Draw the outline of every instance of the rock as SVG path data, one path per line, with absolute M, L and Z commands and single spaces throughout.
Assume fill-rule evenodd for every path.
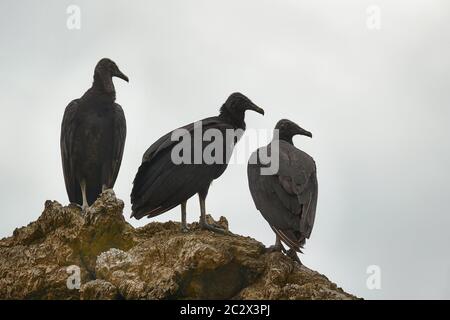
M 95 279 L 97 280 L 90 281 L 82 285 L 80 289 L 80 300 L 113 300 L 120 299 L 121 297 L 117 288 L 113 285 L 107 281 L 101 280 Z
M 171 222 L 161 223 L 153 222 L 136 229 L 126 222 L 122 214 L 124 203 L 116 198 L 112 190 L 106 190 L 83 217 L 79 207 L 72 205 L 63 207 L 57 202 L 47 201 L 42 215 L 28 226 L 16 229 L 11 237 L 0 240 L 0 299 L 222 299 L 355 299 L 356 297 L 343 291 L 321 274 L 299 265 L 281 253 L 267 253 L 263 244 L 251 238 L 233 234 L 221 235 L 200 229 L 197 223 L 191 224 L 189 233 L 180 232 L 180 223 Z M 228 221 L 222 216 L 217 223 L 228 229 Z M 215 222 L 209 215 L 209 222 Z

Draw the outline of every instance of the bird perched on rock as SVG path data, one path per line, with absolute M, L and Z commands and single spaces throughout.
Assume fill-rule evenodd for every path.
M 244 119 L 246 110 L 251 110 L 264 115 L 264 110 L 255 105 L 250 99 L 240 93 L 232 93 L 220 109 L 220 114 L 185 126 L 168 133 L 155 142 L 145 153 L 140 167 L 134 180 L 131 196 L 132 210 L 132 217 L 139 219 L 145 216 L 154 217 L 167 211 L 181 204 L 182 231 L 187 231 L 186 218 L 186 201 L 195 194 L 199 195 L 201 213 L 200 224 L 202 228 L 217 232 L 224 232 L 218 226 L 207 224 L 205 202 L 211 182 L 221 176 L 226 168 L 233 149 L 246 127 Z M 214 151 L 210 154 L 214 159 L 208 159 L 208 151 Z M 176 135 L 180 139 L 173 139 Z M 200 142 L 196 137 L 200 136 Z
M 93 84 L 81 98 L 72 101 L 66 108 L 62 122 L 60 144 L 64 176 L 67 193 L 70 201 L 82 206 L 84 212 L 94 202 L 102 191 L 113 188 L 121 165 L 122 158 L 126 136 L 126 122 L 123 110 L 119 104 L 115 103 L 116 95 L 112 77 L 117 77 L 129 82 L 128 77 L 120 71 L 115 62 L 109 59 L 105 58 L 99 61 L 95 67 Z
M 276 234 L 276 243 L 269 250 L 285 251 L 281 242 L 285 243 L 290 249 L 288 255 L 300 262 L 295 252 L 300 252 L 307 238 L 309 238 L 313 227 L 315 217 L 318 193 L 318 187 L 315 162 L 312 157 L 295 147 L 292 140 L 294 135 L 301 135 L 312 137 L 311 133 L 303 129 L 292 121 L 284 119 L 278 122 L 275 128 L 274 139 L 266 146 L 258 149 L 251 155 L 247 169 L 249 186 L 252 197 L 256 206 Z M 275 172 L 263 171 L 269 167 L 278 168 Z M 274 161 L 278 161 L 278 165 L 274 165 Z

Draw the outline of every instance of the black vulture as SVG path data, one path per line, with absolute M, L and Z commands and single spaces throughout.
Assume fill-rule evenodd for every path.
M 66 189 L 70 202 L 82 206 L 84 212 L 97 198 L 102 191 L 113 188 L 120 168 L 126 136 L 126 122 L 123 110 L 119 104 L 115 103 L 116 95 L 112 77 L 117 77 L 129 82 L 128 77 L 122 73 L 112 60 L 105 58 L 99 61 L 95 68 L 93 84 L 81 98 L 73 100 L 66 108 L 62 122 L 60 144 L 64 176 Z
M 261 213 L 276 234 L 276 244 L 269 249 L 279 251 L 284 251 L 281 241 L 289 247 L 288 255 L 300 262 L 295 252 L 301 252 L 306 239 L 310 237 L 314 222 L 318 195 L 318 187 L 315 162 L 311 156 L 295 147 L 292 140 L 294 135 L 304 135 L 312 138 L 312 134 L 291 121 L 284 119 L 278 122 L 275 128 L 273 140 L 266 146 L 258 149 L 251 155 L 247 169 L 249 188 L 256 207 Z M 267 170 L 270 166 L 276 169 L 271 172 Z M 272 161 L 279 161 L 277 165 Z
M 182 231 L 187 231 L 186 218 L 186 201 L 195 194 L 199 195 L 201 213 L 200 218 L 200 226 L 204 229 L 223 233 L 223 230 L 206 222 L 206 216 L 205 201 L 211 182 L 221 176 L 227 167 L 227 163 L 235 145 L 246 127 L 244 120 L 246 110 L 252 110 L 264 115 L 264 110 L 255 105 L 250 99 L 240 93 L 232 93 L 221 107 L 219 116 L 211 117 L 192 123 L 168 133 L 151 145 L 144 155 L 143 159 L 133 183 L 133 187 L 131 195 L 132 211 L 131 216 L 140 219 L 145 216 L 154 217 L 167 211 L 181 204 Z M 172 152 L 179 148 L 184 139 L 195 137 L 196 127 L 202 138 L 197 149 L 195 143 L 190 144 L 191 153 L 187 161 L 173 161 Z M 215 162 L 208 161 L 202 155 L 199 161 L 192 161 L 196 152 L 200 150 L 201 156 L 213 142 L 219 143 L 220 147 Z M 217 132 L 224 138 L 220 140 L 205 138 L 208 132 Z M 177 139 L 172 136 L 177 132 L 185 133 L 183 138 Z M 236 134 L 233 139 L 225 138 L 231 133 Z

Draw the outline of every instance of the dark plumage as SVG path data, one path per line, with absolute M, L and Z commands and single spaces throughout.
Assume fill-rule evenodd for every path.
M 99 61 L 95 69 L 92 87 L 80 98 L 73 101 L 66 107 L 62 123 L 60 144 L 64 176 L 67 193 L 70 201 L 82 206 L 84 210 L 93 203 L 101 192 L 114 186 L 120 168 L 126 136 L 126 123 L 124 113 L 120 105 L 115 102 L 116 95 L 112 77 L 118 77 L 128 82 L 128 78 L 121 72 L 113 61 L 105 58 Z
M 223 157 L 221 163 L 206 164 L 202 156 L 201 163 L 194 164 L 192 160 L 190 164 L 185 163 L 175 164 L 171 158 L 172 150 L 182 141 L 171 141 L 172 132 L 168 133 L 155 142 L 144 154 L 142 163 L 135 178 L 131 195 L 132 211 L 132 217 L 139 219 L 145 216 L 152 217 L 159 215 L 181 204 L 183 230 L 187 230 L 186 223 L 186 203 L 189 198 L 198 193 L 200 201 L 201 213 L 200 224 L 203 228 L 221 232 L 218 228 L 208 225 L 205 219 L 205 200 L 211 182 L 221 176 L 227 166 L 228 159 L 225 159 L 227 152 L 230 156 L 237 139 L 229 144 L 222 143 Z M 251 110 L 264 114 L 263 110 L 250 101 L 247 97 L 239 93 L 233 93 L 221 107 L 219 115 L 201 120 L 202 128 L 202 137 L 205 130 L 214 129 L 221 131 L 224 143 L 227 130 L 245 130 L 246 126 L 244 120 L 246 110 Z M 181 127 L 187 130 L 189 136 L 193 137 L 194 123 Z M 211 142 L 202 140 L 202 152 Z M 193 159 L 194 151 L 192 143 L 191 159 Z
M 276 245 L 271 249 L 284 251 L 281 240 L 292 249 L 290 253 L 298 259 L 294 251 L 300 252 L 306 239 L 310 237 L 314 222 L 318 192 L 318 187 L 315 162 L 312 157 L 295 147 L 292 140 L 293 136 L 298 134 L 312 137 L 311 133 L 301 128 L 296 124 L 288 120 L 280 120 L 274 129 L 279 132 L 279 137 L 275 134 L 271 143 L 265 147 L 260 148 L 251 155 L 248 166 L 248 179 L 250 191 L 256 206 L 276 234 Z M 269 166 L 261 159 L 269 159 L 273 156 L 274 160 L 279 160 L 278 171 L 274 174 L 265 175 L 261 173 L 261 169 Z M 277 156 L 277 143 L 279 147 L 279 156 Z

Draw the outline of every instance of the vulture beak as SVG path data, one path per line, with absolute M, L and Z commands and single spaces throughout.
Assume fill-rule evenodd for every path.
M 251 102 L 249 106 L 248 105 L 247 110 L 251 110 L 256 112 L 262 115 L 264 115 L 264 110 L 253 103 Z
M 129 82 L 129 78 L 123 73 L 118 69 L 117 69 L 113 76 L 117 77 L 124 80 L 124 81 Z
M 295 134 L 300 135 L 302 135 L 312 138 L 312 133 L 298 126 L 297 131 L 296 129 Z

